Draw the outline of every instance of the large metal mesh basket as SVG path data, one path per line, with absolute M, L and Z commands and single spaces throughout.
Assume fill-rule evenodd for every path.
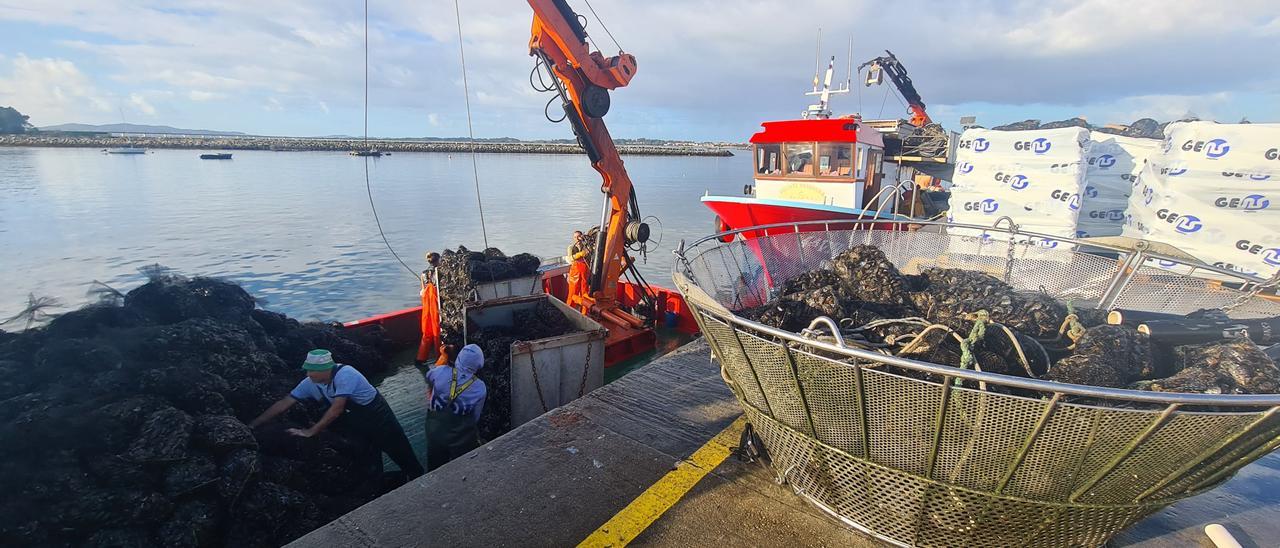
M 722 374 L 760 435 L 780 481 L 788 482 L 800 495 L 851 526 L 894 544 L 930 546 L 1100 546 L 1123 528 L 1173 502 L 1215 487 L 1240 468 L 1280 446 L 1280 396 L 1179 394 L 1088 387 L 957 369 L 838 345 L 752 322 L 735 313 L 765 303 L 783 281 L 816 268 L 856 244 L 877 245 L 898 268 L 908 275 L 933 266 L 978 270 L 1000 277 L 1019 289 L 1041 291 L 1081 305 L 1179 313 L 1226 306 L 1233 317 L 1278 316 L 1280 305 L 1247 291 L 1261 281 L 1152 251 L 1146 244 L 1124 247 L 1057 239 L 1047 248 L 1044 239 L 991 231 L 976 237 L 950 234 L 940 225 L 909 232 L 883 223 L 838 230 L 822 223 L 746 229 L 760 238 L 722 242 L 723 235 L 680 248 L 674 276 L 722 367 Z M 1173 266 L 1190 274 L 1170 273 Z

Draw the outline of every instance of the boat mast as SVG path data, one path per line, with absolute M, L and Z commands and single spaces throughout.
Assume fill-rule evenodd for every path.
M 848 93 L 851 87 L 851 76 L 847 76 L 846 82 L 840 87 L 836 89 L 831 88 L 834 71 L 835 56 L 832 56 L 829 61 L 825 75 L 820 84 L 818 67 L 821 65 L 816 65 L 812 91 L 806 93 L 807 96 L 819 96 L 818 104 L 810 105 L 802 114 L 803 118 L 827 119 L 831 117 L 832 113 L 829 107 L 830 96 L 833 94 Z M 819 29 L 819 49 L 820 47 L 820 35 L 821 29 Z M 849 45 L 852 49 L 852 38 Z

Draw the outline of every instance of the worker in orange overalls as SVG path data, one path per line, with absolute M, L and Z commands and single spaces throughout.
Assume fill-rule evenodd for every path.
M 440 336 L 440 324 L 437 268 L 440 258 L 439 253 L 431 252 L 426 255 L 426 261 L 430 267 L 422 272 L 420 294 L 422 301 L 421 326 L 421 340 L 415 363 L 420 367 L 427 363 L 432 351 L 437 350 L 441 343 Z
M 589 287 L 588 280 L 589 270 L 586 260 L 588 250 L 585 235 L 580 231 L 573 231 L 573 243 L 568 247 L 566 259 L 570 264 L 570 269 L 567 277 L 568 287 L 567 304 L 580 309 L 585 313 L 589 307 L 585 298 L 589 293 Z

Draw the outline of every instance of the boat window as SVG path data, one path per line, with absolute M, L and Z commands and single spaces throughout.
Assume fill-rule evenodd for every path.
M 756 145 L 756 173 L 763 175 L 781 175 L 782 171 L 781 164 L 782 160 L 781 145 L 775 144 Z
M 785 145 L 787 168 L 787 175 L 798 177 L 814 177 L 814 143 L 790 143 Z
M 853 162 L 852 158 L 853 148 L 852 144 L 838 143 L 819 143 L 817 149 L 818 162 L 817 163 L 818 175 L 824 177 L 836 177 L 853 178 Z
M 856 150 L 857 154 L 856 171 L 856 179 L 861 180 L 865 180 L 867 163 L 867 147 L 864 145 L 857 145 Z

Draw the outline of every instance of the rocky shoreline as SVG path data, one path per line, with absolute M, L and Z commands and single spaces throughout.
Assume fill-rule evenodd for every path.
M 330 138 L 176 136 L 135 136 L 125 137 L 96 134 L 77 135 L 65 133 L 49 134 L 0 135 L 0 146 L 108 148 L 128 146 L 161 149 L 308 151 L 346 151 L 375 148 L 384 152 L 426 152 L 459 153 L 471 151 L 471 144 L 465 142 L 401 140 L 369 140 L 367 145 L 362 139 Z M 617 149 L 624 155 L 685 156 L 726 157 L 734 154 L 724 146 L 695 144 L 618 144 Z M 488 153 L 560 154 L 583 154 L 582 149 L 575 143 L 539 142 L 479 142 L 474 145 L 477 152 Z

